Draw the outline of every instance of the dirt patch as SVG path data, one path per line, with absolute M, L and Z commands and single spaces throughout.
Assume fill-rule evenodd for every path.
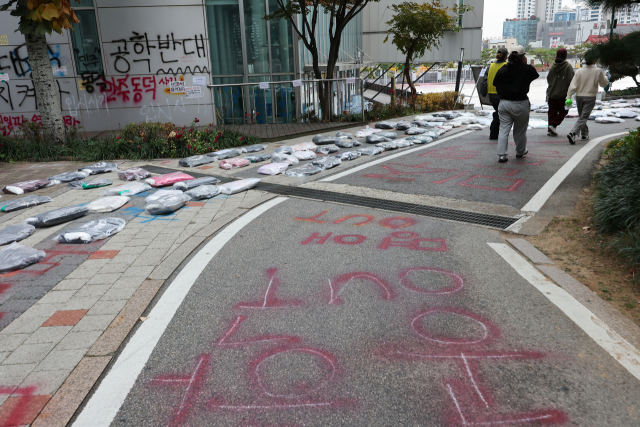
M 585 188 L 580 196 L 575 210 L 572 215 L 554 219 L 539 236 L 523 236 L 527 240 L 555 262 L 557 266 L 587 286 L 602 298 L 610 303 L 633 322 L 640 326 L 640 282 L 634 283 L 634 272 L 619 258 L 606 248 L 612 237 L 594 232 L 591 216 L 591 202 L 592 188 Z M 639 273 L 635 271 L 636 279 Z

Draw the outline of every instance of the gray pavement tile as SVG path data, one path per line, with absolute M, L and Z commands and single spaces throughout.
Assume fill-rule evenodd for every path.
M 142 276 L 136 276 L 124 277 L 120 276 L 122 277 L 112 286 L 112 289 L 125 288 L 133 288 L 137 289 L 140 285 L 146 279 Z
M 510 238 L 506 240 L 532 262 L 535 264 L 549 264 L 554 265 L 555 263 L 530 243 L 526 240 L 521 238 Z
M 18 387 L 35 367 L 38 365 L 33 363 L 31 364 L 9 365 L 0 365 L 0 387 Z
M 65 350 L 88 349 L 93 345 L 98 338 L 102 335 L 103 331 L 99 330 L 94 331 L 78 332 L 72 332 L 66 335 L 63 340 L 59 342 L 55 349 L 58 350 Z
M 23 344 L 13 351 L 11 355 L 3 363 L 4 365 L 25 364 L 40 363 L 51 351 L 55 347 L 56 343 L 40 343 L 38 344 Z
M 74 290 L 68 290 L 66 291 L 52 291 L 46 294 L 39 302 L 42 304 L 65 303 L 77 292 Z
M 93 307 L 101 297 L 100 295 L 92 295 L 94 296 L 78 297 L 75 296 L 66 303 L 62 308 L 62 310 L 87 310 Z
M 129 299 L 137 289 L 137 287 L 132 286 L 130 287 L 112 288 L 106 293 L 102 296 L 101 301 Z M 143 277 L 143 280 L 147 278 Z
M 108 264 L 107 264 L 97 273 L 102 274 L 107 274 L 122 273 L 128 269 L 131 263 L 119 262 L 113 262 Z
M 87 283 L 89 285 L 111 285 L 117 281 L 121 275 L 120 273 L 116 273 L 102 274 L 98 273 L 93 276 Z
M 35 331 L 25 342 L 25 344 L 59 343 L 73 328 L 72 326 L 53 326 L 51 327 L 42 327 Z
M 22 318 L 24 317 L 17 318 L 4 328 L 2 332 L 4 334 L 30 334 L 36 331 L 50 316 L 32 316 L 34 317 Z
M 97 331 L 95 330 L 103 331 L 107 328 L 115 316 L 116 315 L 85 315 L 78 323 L 74 328 L 72 332 Z
M 103 300 L 99 301 L 91 308 L 87 314 L 90 315 L 116 314 L 117 314 L 127 302 L 126 298 L 121 300 Z
M 107 292 L 112 285 L 109 284 L 105 285 L 92 285 L 88 284 L 80 289 L 74 296 L 74 298 L 101 296 L 106 292 Z
M 145 247 L 149 245 L 153 240 L 153 238 L 141 239 L 137 238 L 130 240 L 128 244 L 126 245 L 129 247 L 141 246 Z
M 65 381 L 71 372 L 71 370 L 54 370 L 40 371 L 36 370 L 31 372 L 25 379 L 21 385 L 23 387 L 36 386 L 35 394 L 47 394 L 52 395 Z
M 31 334 L 0 334 L 0 348 L 4 351 L 12 351 L 16 349 L 28 339 Z
M 87 282 L 89 278 L 84 278 L 82 279 L 65 279 L 60 282 L 52 289 L 56 291 L 63 290 L 75 290 L 79 289 Z
M 45 295 L 50 289 L 51 291 L 51 286 L 28 286 L 24 287 L 14 294 L 14 298 L 19 299 L 39 299 Z
M 52 350 L 47 356 L 33 371 L 50 371 L 63 370 L 71 372 L 83 357 L 86 352 L 84 349 L 78 349 L 74 350 Z
M 136 265 L 135 263 L 124 272 L 122 276 L 123 278 L 130 277 L 136 277 L 141 276 L 146 278 L 153 270 L 156 264 L 160 262 L 160 260 L 157 262 L 150 265 Z
M 38 302 L 30 307 L 29 309 L 22 313 L 21 317 L 49 317 L 59 310 L 65 303 L 42 304 Z
M 8 351 L 1 351 L 0 354 L 0 364 L 12 353 Z

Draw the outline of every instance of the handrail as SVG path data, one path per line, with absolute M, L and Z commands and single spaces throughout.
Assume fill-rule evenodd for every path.
M 289 83 L 293 84 L 293 81 L 272 81 L 268 82 L 253 82 L 247 83 L 225 84 L 208 84 L 207 87 L 211 88 L 237 86 L 237 87 L 244 86 L 257 86 L 261 83 L 278 84 Z M 347 78 L 339 78 L 337 79 L 320 79 L 304 80 L 300 80 L 301 83 L 328 82 L 333 81 L 347 81 Z M 362 78 L 358 77 L 354 77 L 355 81 L 362 81 Z
M 341 51 L 353 61 L 354 61 L 355 64 L 356 60 L 352 57 L 345 51 L 341 48 L 339 46 L 339 50 Z
M 361 49 L 356 45 L 353 46 L 357 49 L 372 60 L 374 60 L 374 61 L 376 60 L 365 52 L 365 51 Z

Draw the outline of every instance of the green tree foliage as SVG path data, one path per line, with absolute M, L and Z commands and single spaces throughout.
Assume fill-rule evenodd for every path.
M 637 87 L 640 87 L 637 77 L 639 73 L 640 61 L 640 31 L 636 31 L 621 37 L 614 34 L 614 37 L 607 41 L 593 46 L 587 53 L 596 57 L 599 63 L 608 67 L 611 75 L 610 81 L 612 82 L 625 77 L 631 77 L 635 82 Z
M 405 55 L 404 74 L 405 79 L 411 89 L 413 99 L 416 95 L 416 89 L 411 78 L 411 64 L 415 58 L 423 56 L 426 50 L 436 48 L 441 45 L 441 39 L 446 31 L 459 31 L 461 23 L 461 15 L 467 11 L 472 10 L 472 6 L 456 4 L 452 7 L 444 7 L 439 0 L 434 0 L 430 3 L 404 2 L 390 6 L 389 9 L 394 13 L 394 17 L 385 23 L 389 26 L 385 43 L 392 37 L 392 43 Z
M 537 48 L 528 52 L 546 67 L 548 67 L 555 60 L 556 54 L 558 49 L 554 48 Z
M 483 49 L 481 52 L 481 56 L 482 64 L 488 64 L 492 59 L 496 57 L 497 53 L 497 49 L 493 48 L 494 49 Z

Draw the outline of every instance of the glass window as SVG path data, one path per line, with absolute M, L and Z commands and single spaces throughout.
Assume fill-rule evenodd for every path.
M 79 0 L 79 4 L 73 1 L 72 0 L 71 5 L 73 8 L 82 7 L 94 7 L 94 1 L 92 0 Z
M 223 75 L 244 74 L 243 66 L 241 32 L 240 24 L 239 5 L 237 0 L 206 0 L 205 4 L 206 10 L 208 31 L 213 75 Z
M 103 68 L 96 22 L 95 13 L 93 10 L 79 10 L 75 12 L 80 22 L 77 24 L 73 24 L 72 40 L 78 74 L 89 73 L 103 73 Z
M 248 72 L 250 74 L 255 74 L 270 73 L 267 30 L 267 21 L 262 19 L 266 14 L 265 0 L 244 0 L 245 35 L 246 41 Z
M 277 21 L 270 21 L 271 52 L 273 73 L 290 72 L 294 72 L 293 51 L 293 42 L 291 25 L 289 19 L 284 19 Z M 271 14 L 279 8 L 277 0 L 269 0 L 269 10 Z

